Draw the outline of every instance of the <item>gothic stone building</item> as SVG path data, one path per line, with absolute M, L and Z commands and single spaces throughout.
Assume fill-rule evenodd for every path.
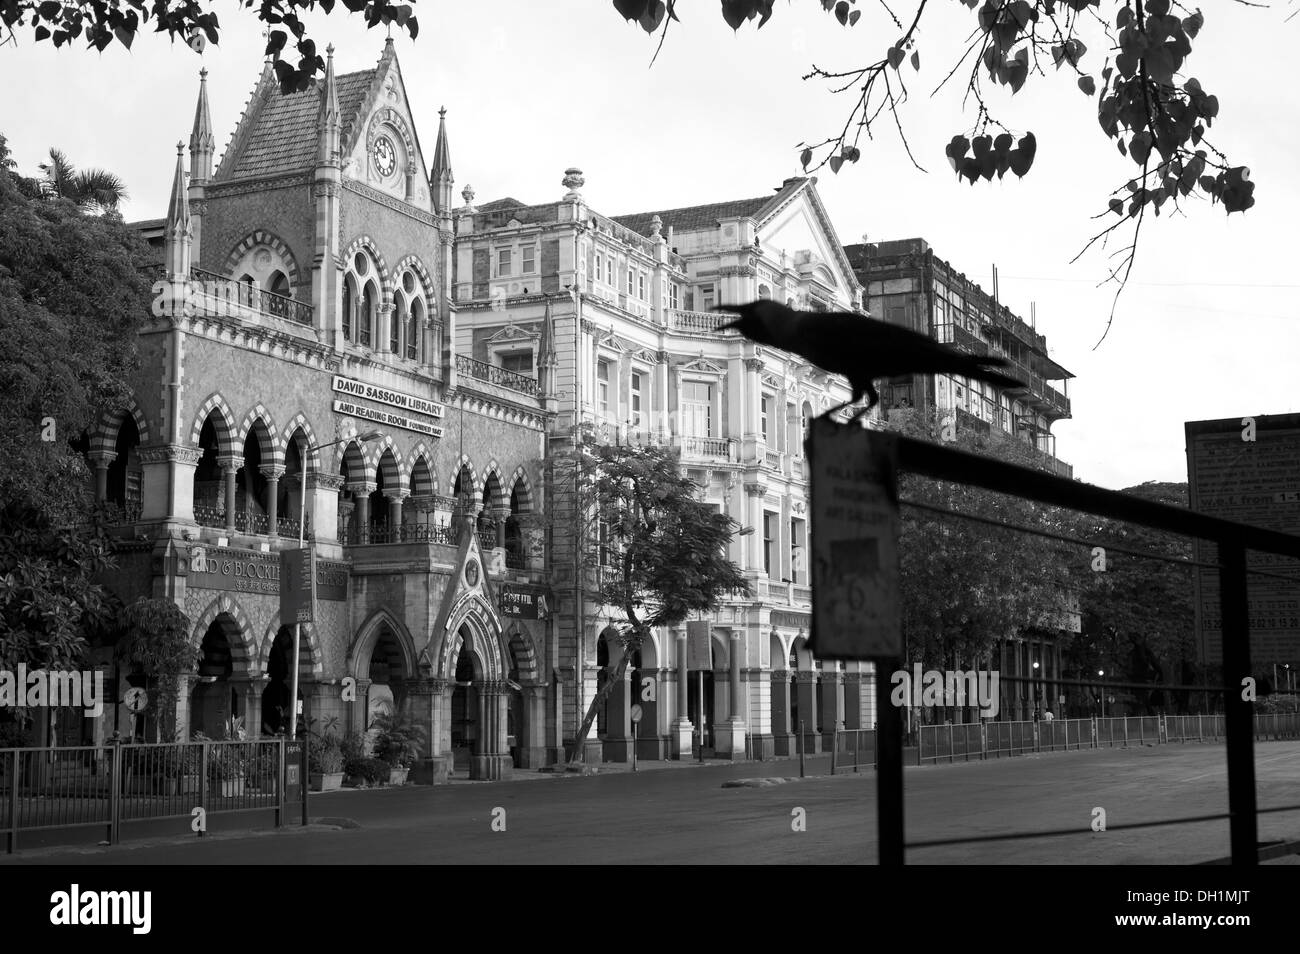
M 123 535 L 113 584 L 123 596 L 166 596 L 188 613 L 203 661 L 184 687 L 178 730 L 216 732 L 229 716 L 240 716 L 251 733 L 279 731 L 288 721 L 291 630 L 279 616 L 278 554 L 304 535 L 318 562 L 314 621 L 303 625 L 300 660 L 304 714 L 321 724 L 335 716 L 341 729 L 364 731 L 377 711 L 403 705 L 428 729 L 428 740 L 412 778 L 442 779 L 453 769 L 489 779 L 546 759 L 547 724 L 544 619 L 543 578 L 543 554 L 528 517 L 542 508 L 539 466 L 544 453 L 545 417 L 535 380 L 487 380 L 463 374 L 455 354 L 457 305 L 453 297 L 452 172 L 444 117 L 431 158 L 423 152 L 391 40 L 374 68 L 336 76 L 331 52 L 324 80 L 310 91 L 283 96 L 268 63 L 218 163 L 203 77 L 185 172 L 179 147 L 167 218 L 139 226 L 162 253 L 153 314 L 139 335 L 143 368 L 129 407 L 107 412 L 91 440 L 98 496 L 122 506 Z

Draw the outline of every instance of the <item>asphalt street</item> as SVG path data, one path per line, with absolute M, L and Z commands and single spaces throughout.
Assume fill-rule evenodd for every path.
M 431 864 L 874 864 L 877 858 L 875 772 L 816 775 L 830 766 L 825 759 L 809 761 L 810 777 L 771 784 L 773 778 L 798 776 L 798 761 L 674 766 L 590 776 L 533 774 L 519 781 L 335 792 L 311 796 L 311 827 L 241 831 L 239 826 L 268 821 L 213 817 L 208 836 L 163 836 L 127 831 L 120 846 L 54 850 L 34 846 L 0 859 L 0 864 L 122 864 L 205 865 L 275 863 L 322 865 L 366 863 Z M 907 863 L 1126 864 L 1186 864 L 1229 855 L 1227 819 L 1166 827 L 1094 831 L 1100 808 L 1108 827 L 1226 812 L 1226 751 L 1223 745 L 1193 744 L 1077 751 L 906 769 L 906 833 L 908 844 L 992 835 L 1033 834 L 1066 829 L 1070 834 L 908 848 Z M 1300 742 L 1261 742 L 1255 748 L 1259 808 L 1300 804 Z M 1260 815 L 1260 841 L 1300 840 L 1300 810 Z M 769 783 L 724 788 L 724 782 L 765 777 Z M 170 830 L 185 831 L 183 819 Z

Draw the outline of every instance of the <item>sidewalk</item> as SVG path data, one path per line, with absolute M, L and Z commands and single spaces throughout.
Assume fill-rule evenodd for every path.
M 544 769 L 514 769 L 509 779 L 495 780 L 470 780 L 464 772 L 451 775 L 449 784 L 457 785 L 472 784 L 487 784 L 500 781 L 519 782 L 598 775 L 631 774 L 634 770 L 634 763 L 603 762 L 590 764 L 582 763 L 557 770 L 557 766 L 549 766 Z M 638 760 L 635 764 L 636 774 L 673 770 L 697 769 L 722 766 L 752 765 L 765 767 L 780 764 L 788 764 L 795 767 L 793 774 L 797 774 L 798 756 L 760 761 L 741 759 L 706 758 L 703 762 L 697 759 L 683 760 Z M 814 763 L 825 762 L 829 772 L 829 754 L 806 757 L 810 769 Z M 840 770 L 853 771 L 851 763 Z M 345 789 L 356 792 L 362 789 Z M 765 769 L 759 774 L 767 774 Z

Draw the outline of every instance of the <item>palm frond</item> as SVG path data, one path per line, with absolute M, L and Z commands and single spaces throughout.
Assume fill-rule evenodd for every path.
M 89 169 L 76 174 L 72 188 L 72 198 L 83 206 L 91 205 L 106 209 L 116 208 L 128 195 L 123 181 L 116 175 L 101 169 Z

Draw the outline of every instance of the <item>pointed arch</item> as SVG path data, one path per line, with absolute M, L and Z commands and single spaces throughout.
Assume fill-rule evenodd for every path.
M 511 664 L 507 666 L 507 670 L 513 669 L 517 673 L 519 684 L 524 685 L 536 685 L 542 681 L 542 669 L 537 651 L 532 639 L 524 627 L 516 623 L 511 632 L 506 636 L 507 658 Z
M 236 418 L 231 411 L 229 405 L 219 393 L 213 393 L 201 404 L 194 419 L 189 442 L 195 446 L 199 446 L 202 429 L 209 417 L 213 417 L 221 454 L 226 456 L 237 455 L 242 445 L 235 444 L 235 439 L 238 433 L 235 422 Z
M 409 459 L 408 468 L 411 492 L 412 496 L 432 496 L 438 494 L 438 483 L 436 471 L 432 464 L 432 455 L 421 441 L 413 450 Z
M 129 414 L 134 421 L 141 445 L 148 445 L 150 438 L 150 432 L 147 420 L 133 396 L 121 407 L 106 409 L 102 412 L 91 436 L 90 449 L 97 452 L 111 452 L 115 449 L 120 429 Z
M 248 233 L 236 243 L 226 258 L 222 273 L 230 275 L 252 249 L 260 245 L 268 246 L 281 260 L 291 289 L 296 289 L 299 283 L 300 272 L 296 259 L 288 243 L 271 231 L 264 229 L 258 229 Z
M 314 681 L 318 681 L 323 677 L 324 671 L 323 656 L 317 631 L 313 622 L 301 623 L 300 663 L 305 655 L 309 662 L 308 671 Z M 283 624 L 280 621 L 280 615 L 278 610 L 272 617 L 259 645 L 255 662 L 257 675 L 265 675 L 268 670 L 271 652 L 276 637 Z
M 449 476 L 448 489 L 454 491 L 457 478 L 463 474 L 467 475 L 468 487 L 462 482 L 462 492 L 468 492 L 473 499 L 479 499 L 480 493 L 480 485 L 476 471 L 468 455 L 461 454 Z
M 520 512 L 530 512 L 537 509 L 530 480 L 524 467 L 520 465 L 512 474 L 506 499 L 513 502 L 517 491 L 520 508 Z
M 381 439 L 371 443 L 370 452 L 373 459 L 376 473 L 383 469 L 385 474 L 385 484 L 392 480 L 392 487 L 398 489 L 409 489 L 408 476 L 404 456 L 391 435 L 386 435 Z M 392 461 L 391 471 L 383 464 L 386 457 Z
M 484 474 L 482 484 L 482 496 L 485 507 L 500 508 L 508 505 L 508 499 L 503 492 L 503 483 L 500 472 L 499 466 L 495 460 L 490 460 Z
M 259 403 L 245 415 L 237 434 L 238 447 L 243 448 L 250 434 L 257 435 L 264 464 L 284 465 L 284 448 L 279 439 L 279 432 L 270 413 L 263 404 Z
M 373 655 L 382 633 L 386 630 L 392 633 L 402 658 L 405 677 L 413 677 L 418 674 L 418 659 L 413 638 L 404 624 L 385 608 L 379 608 L 357 629 L 357 634 L 349 651 L 346 671 L 356 679 L 368 679 Z
M 448 679 L 454 678 L 459 655 L 465 640 L 465 634 L 469 635 L 471 646 L 482 668 L 482 672 L 476 672 L 476 679 L 504 679 L 508 671 L 503 658 L 504 645 L 500 620 L 480 591 L 463 595 L 451 610 L 438 652 L 435 676 Z
M 228 640 L 230 646 L 232 671 L 254 676 L 253 661 L 257 653 L 249 648 L 255 645 L 252 627 L 247 613 L 237 600 L 225 593 L 213 599 L 199 616 L 192 631 L 191 644 L 195 649 L 199 649 L 210 626 L 224 613 L 235 623 L 237 640 Z
M 283 451 L 287 455 L 288 449 L 297 431 L 301 430 L 306 438 L 307 456 L 311 470 L 318 471 L 320 467 L 320 463 L 317 438 L 307 417 L 301 411 L 291 419 L 280 434 L 280 445 Z
M 408 254 L 401 259 L 393 269 L 392 273 L 395 277 L 395 282 L 408 269 L 412 270 L 420 280 L 426 298 L 434 294 L 436 287 L 429 272 L 419 257 L 414 254 Z
M 349 268 L 357 252 L 364 252 L 375 266 L 379 283 L 380 292 L 387 298 L 391 298 L 393 290 L 392 277 L 385 258 L 379 250 L 371 236 L 367 234 L 363 234 L 352 241 L 343 255 L 342 260 Z M 373 276 L 360 276 L 363 282 Z

